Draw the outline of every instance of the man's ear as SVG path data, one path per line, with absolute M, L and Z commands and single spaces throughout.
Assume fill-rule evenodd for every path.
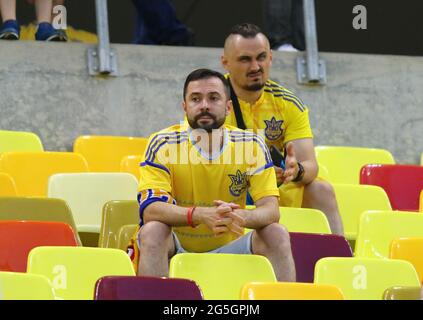
M 270 68 L 272 66 L 273 56 L 273 52 L 271 48 L 270 51 L 270 57 L 269 55 L 270 59 Z
M 221 57 L 221 63 L 224 68 L 224 69 L 228 71 L 228 66 L 227 68 L 228 64 L 228 60 L 225 56 L 224 53 Z
M 232 100 L 228 100 L 227 102 L 226 111 L 226 116 L 228 116 L 233 108 L 233 105 Z
M 185 101 L 182 101 L 182 107 L 186 115 L 187 109 Z

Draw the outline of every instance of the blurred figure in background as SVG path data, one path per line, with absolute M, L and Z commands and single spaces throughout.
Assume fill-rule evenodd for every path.
M 269 38 L 271 48 L 274 50 L 283 51 L 305 51 L 304 23 L 303 6 L 303 0 L 264 0 L 264 32 Z
M 51 23 L 52 21 L 52 16 L 53 0 L 28 0 L 29 3 L 33 3 L 35 6 L 37 25 L 35 33 L 35 39 L 41 41 L 66 41 L 67 39 L 66 34 L 60 30 L 55 29 Z M 0 0 L 0 9 L 3 23 L 0 29 L 0 39 L 13 40 L 18 40 L 20 37 L 20 26 L 16 17 L 16 0 Z
M 133 3 L 137 11 L 137 16 L 135 36 L 133 43 L 141 44 L 185 46 L 189 46 L 193 45 L 193 33 L 183 24 L 177 19 L 175 9 L 169 0 L 132 0 Z

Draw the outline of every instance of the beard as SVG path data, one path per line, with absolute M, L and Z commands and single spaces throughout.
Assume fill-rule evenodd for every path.
M 265 83 L 259 82 L 260 83 L 255 83 L 243 86 L 243 89 L 247 91 L 259 91 L 263 89 L 265 85 Z
M 249 91 L 259 91 L 263 89 L 266 81 L 262 81 L 261 79 L 257 81 L 259 82 L 250 83 L 252 84 L 247 84 L 243 86 L 243 89 Z M 264 76 L 264 71 L 261 67 L 259 70 L 252 72 L 248 73 L 247 76 L 247 77 L 251 75 L 252 74 L 260 73 L 263 78 Z
M 202 129 L 209 133 L 211 133 L 213 129 L 218 129 L 223 125 L 225 121 L 225 117 L 219 118 L 219 119 L 215 116 L 207 112 L 202 112 L 202 113 L 198 115 L 193 118 L 187 118 L 189 124 L 192 129 Z M 204 124 L 199 123 L 198 121 L 202 116 L 207 116 L 214 120 L 210 123 Z
M 219 129 L 225 122 L 225 117 L 219 118 L 219 119 L 215 116 L 210 113 L 206 112 L 203 112 L 198 115 L 193 118 L 193 119 L 188 118 L 188 122 L 191 128 L 196 129 L 202 129 L 209 133 L 210 133 L 215 129 Z M 201 117 L 205 117 L 203 116 L 207 116 L 214 120 L 210 123 L 204 124 L 199 123 L 198 121 Z

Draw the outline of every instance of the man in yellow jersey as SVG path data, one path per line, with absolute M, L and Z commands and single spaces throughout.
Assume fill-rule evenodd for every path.
M 226 124 L 236 126 L 243 129 L 251 129 L 264 137 L 268 147 L 277 154 L 278 150 L 291 158 L 286 164 L 286 170 L 293 172 L 292 176 L 284 172 L 283 166 L 276 163 L 275 168 L 280 194 L 279 204 L 284 206 L 314 208 L 323 211 L 326 215 L 333 233 L 343 235 L 343 227 L 333 189 L 329 183 L 317 178 L 318 168 L 314 150 L 312 131 L 309 124 L 308 109 L 293 93 L 269 79 L 269 72 L 272 62 L 272 54 L 268 40 L 258 27 L 252 24 L 245 23 L 233 27 L 225 42 L 224 51 L 221 60 L 223 67 L 229 72 L 227 76 L 230 82 L 233 109 L 227 118 Z
M 187 117 L 188 123 L 172 126 L 156 133 L 151 136 L 140 167 L 141 177 L 138 196 L 140 207 L 140 228 L 133 242 L 139 275 L 160 276 L 168 276 L 168 260 L 177 253 L 186 252 L 198 252 L 256 254 L 266 256 L 273 266 L 277 279 L 281 281 L 295 281 L 295 267 L 291 251 L 289 233 L 279 222 L 278 195 L 275 173 L 269 152 L 262 138 L 253 133 L 224 125 L 225 119 L 231 108 L 228 83 L 222 74 L 208 69 L 198 69 L 189 74 L 185 82 L 182 105 Z M 252 210 L 245 210 L 247 188 L 255 202 L 256 208 Z M 244 228 L 255 229 L 244 235 Z

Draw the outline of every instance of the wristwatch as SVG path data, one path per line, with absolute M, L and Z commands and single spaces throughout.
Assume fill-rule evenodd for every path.
M 298 166 L 299 169 L 297 174 L 295 178 L 291 181 L 294 182 L 299 182 L 303 179 L 304 173 L 305 173 L 304 168 L 300 162 L 297 162 Z

